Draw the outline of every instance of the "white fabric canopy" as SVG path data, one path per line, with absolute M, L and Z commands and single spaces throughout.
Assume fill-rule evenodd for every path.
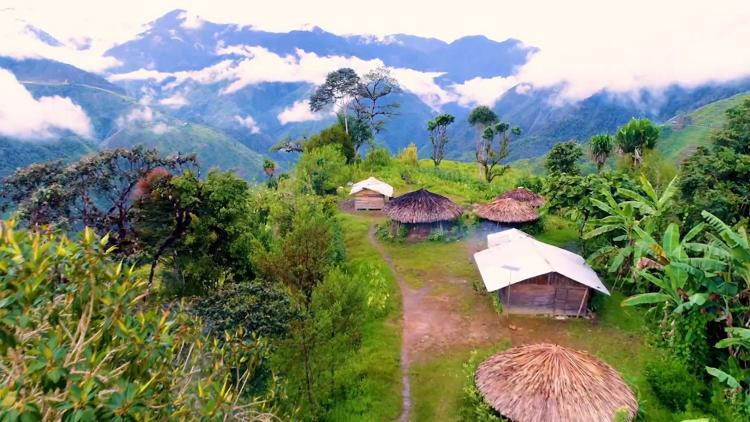
M 381 181 L 374 177 L 370 177 L 364 180 L 357 183 L 352 186 L 350 194 L 354 194 L 363 190 L 366 189 L 377 192 L 384 195 L 389 198 L 393 196 L 393 187 L 386 183 Z
M 610 294 L 597 275 L 586 263 L 582 257 L 567 250 L 543 243 L 517 229 L 511 229 L 488 235 L 488 249 L 475 253 L 474 257 L 487 291 L 492 292 L 534 277 L 555 272 L 605 294 Z

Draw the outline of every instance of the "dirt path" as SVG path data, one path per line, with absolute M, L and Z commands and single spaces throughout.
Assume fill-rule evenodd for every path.
M 438 354 L 454 350 L 458 347 L 470 348 L 491 344 L 509 335 L 508 329 L 502 325 L 497 315 L 483 300 L 469 309 L 465 309 L 466 298 L 476 294 L 469 280 L 451 278 L 447 273 L 445 277 L 424 280 L 424 286 L 420 288 L 411 287 L 399 271 L 387 249 L 375 237 L 375 226 L 370 226 L 368 233 L 368 238 L 373 247 L 377 250 L 393 273 L 401 289 L 403 306 L 401 361 L 403 385 L 402 398 L 403 396 L 402 411 L 398 422 L 408 422 L 411 409 L 411 396 L 409 374 L 411 363 L 428 360 Z

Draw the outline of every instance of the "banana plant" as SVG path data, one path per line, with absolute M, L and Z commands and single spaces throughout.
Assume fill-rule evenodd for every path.
M 708 211 L 703 211 L 702 216 L 714 232 L 709 234 L 711 241 L 705 248 L 706 253 L 717 257 L 724 260 L 727 264 L 726 270 L 722 275 L 727 282 L 737 282 L 744 291 L 750 290 L 750 242 L 745 227 L 739 226 L 736 230 Z
M 722 261 L 708 257 L 690 257 L 687 252 L 695 248 L 693 240 L 706 229 L 702 224 L 697 225 L 681 238 L 678 226 L 673 223 L 668 225 L 661 238 L 661 242 L 657 242 L 648 232 L 637 226 L 634 230 L 639 238 L 638 243 L 645 254 L 638 264 L 638 275 L 659 289 L 659 291 L 639 294 L 629 297 L 622 302 L 622 306 L 632 306 L 645 304 L 668 303 L 674 314 L 680 314 L 689 309 L 702 306 L 722 287 L 713 281 L 712 277 L 719 273 L 726 266 Z
M 640 187 L 646 196 L 630 189 L 622 188 L 618 189 L 618 194 L 631 200 L 624 202 L 633 206 L 639 213 L 641 217 L 640 221 L 641 226 L 652 232 L 657 229 L 656 225 L 665 213 L 673 203 L 673 199 L 678 189 L 678 181 L 677 176 L 673 178 L 661 194 L 658 194 L 653 186 L 643 174 L 639 178 Z

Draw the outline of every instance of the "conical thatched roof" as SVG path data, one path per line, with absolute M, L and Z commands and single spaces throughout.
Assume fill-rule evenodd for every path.
M 400 196 L 393 199 L 385 205 L 384 212 L 390 219 L 402 223 L 430 223 L 453 220 L 462 214 L 462 209 L 448 198 L 428 191 L 424 189 L 420 189 Z
M 480 217 L 484 219 L 500 223 L 522 223 L 534 221 L 538 219 L 539 215 L 535 208 L 527 203 L 508 198 L 499 198 L 487 204 L 475 206 L 475 213 Z
M 475 377 L 476 385 L 488 404 L 500 413 L 515 422 L 590 422 L 611 421 L 618 410 L 625 409 L 632 418 L 637 413 L 638 405 L 634 394 L 614 369 L 588 354 L 556 345 L 543 343 L 513 348 L 490 357 L 478 367 Z
M 522 187 L 517 188 L 512 190 L 504 193 L 497 198 L 507 198 L 514 199 L 518 201 L 527 203 L 532 206 L 537 207 L 544 205 L 545 200 L 542 196 L 535 193 L 527 189 Z

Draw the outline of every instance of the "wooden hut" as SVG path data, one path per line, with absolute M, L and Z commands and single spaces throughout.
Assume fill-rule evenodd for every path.
M 625 417 L 632 420 L 638 412 L 638 403 L 632 391 L 612 367 L 585 352 L 578 351 L 557 345 L 543 343 L 515 347 L 494 355 L 480 364 L 475 374 L 475 384 L 486 402 L 501 415 L 515 422 L 592 422 L 613 421 L 618 412 L 625 412 Z
M 487 204 L 479 205 L 475 207 L 475 212 L 480 218 L 500 224 L 520 224 L 535 221 L 539 218 L 539 214 L 535 208 L 527 203 L 510 198 L 498 198 Z
M 517 201 L 522 202 L 537 208 L 543 206 L 546 200 L 541 196 L 527 189 L 522 187 L 517 188 L 512 190 L 504 193 L 497 198 L 507 199 L 505 198 L 513 199 Z
M 588 301 L 594 290 L 609 295 L 609 291 L 581 256 L 568 251 L 536 240 L 522 231 L 515 229 L 510 229 L 505 231 L 488 235 L 488 248 L 473 255 L 488 293 L 497 291 L 505 312 L 512 313 L 580 316 L 586 314 Z
M 353 185 L 350 194 L 354 196 L 354 206 L 355 210 L 380 210 L 384 208 L 385 204 L 393 195 L 393 186 L 381 181 L 374 177 L 369 178 L 357 183 Z
M 410 237 L 426 237 L 436 229 L 444 229 L 462 214 L 462 209 L 448 198 L 428 191 L 423 188 L 397 197 L 388 202 L 384 208 L 384 213 L 390 218 L 394 225 L 394 229 L 405 226 Z

